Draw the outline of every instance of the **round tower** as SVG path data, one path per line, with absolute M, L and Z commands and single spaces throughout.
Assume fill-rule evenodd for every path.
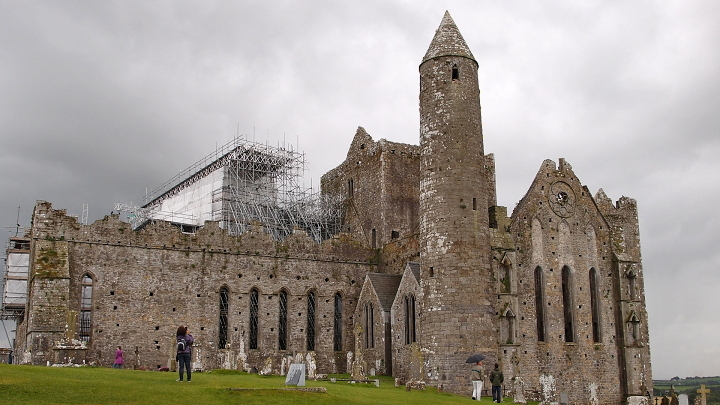
M 492 297 L 492 277 L 490 267 L 490 253 L 488 203 L 488 172 L 485 167 L 477 63 L 450 15 L 446 12 L 420 66 L 420 123 L 421 171 L 420 195 L 421 285 L 424 293 L 421 302 L 420 343 L 426 354 L 426 378 L 448 390 L 465 394 L 469 389 L 470 367 L 464 362 L 471 354 L 484 353 L 492 362 L 497 348 Z

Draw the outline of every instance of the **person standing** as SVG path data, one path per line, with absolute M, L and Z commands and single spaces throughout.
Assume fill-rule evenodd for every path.
M 492 393 L 494 402 L 499 403 L 502 401 L 502 384 L 504 380 L 504 376 L 501 370 L 499 370 L 499 364 L 495 362 L 494 369 L 490 374 L 490 379 L 492 386 Z
M 482 361 L 478 361 L 473 367 L 471 371 L 471 376 L 473 387 L 472 399 L 480 401 L 484 377 L 484 370 L 482 366 Z
M 124 358 L 124 353 L 121 348 L 121 346 L 118 346 L 115 355 L 115 359 L 114 363 L 112 367 L 114 368 L 121 369 L 123 368 Z
M 177 354 L 176 358 L 178 366 L 179 379 L 175 381 L 183 382 L 183 369 L 186 369 L 187 378 L 187 382 L 191 382 L 191 360 L 192 346 L 194 339 L 190 333 L 189 329 L 185 326 L 182 325 L 178 328 L 176 336 Z

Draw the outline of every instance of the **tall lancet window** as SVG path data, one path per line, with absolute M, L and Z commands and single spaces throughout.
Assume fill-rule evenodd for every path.
M 405 344 L 410 344 L 416 342 L 416 329 L 415 325 L 416 321 L 415 300 L 414 295 L 405 296 Z
M 591 268 L 589 274 L 590 295 L 591 301 L 592 326 L 593 336 L 593 341 L 597 343 L 601 342 L 600 310 L 599 293 L 599 283 L 597 269 Z
M 564 322 L 565 342 L 574 342 L 573 301 L 573 293 L 572 276 L 570 268 L 565 265 L 562 270 L 562 286 L 563 308 Z
M 279 295 L 278 334 L 278 350 L 287 350 L 287 316 L 288 312 L 287 308 L 288 298 L 287 292 L 285 290 L 281 290 Z
M 219 323 L 218 344 L 218 348 L 222 349 L 226 348 L 227 344 L 228 319 L 229 305 L 229 290 L 225 287 L 221 287 L 219 295 L 220 300 L 219 305 Z
M 456 64 L 452 66 L 452 72 L 451 77 L 453 81 L 459 80 L 459 70 Z
M 259 301 L 259 293 L 257 289 L 253 288 L 250 295 L 250 310 L 249 347 L 251 349 L 258 349 L 258 331 L 259 327 L 258 323 Z
M 83 276 L 81 283 L 81 298 L 79 319 L 80 323 L 79 334 L 79 339 L 84 342 L 89 342 L 91 337 L 92 323 L 92 303 L 93 279 L 87 274 Z
M 343 351 L 342 344 L 342 298 L 340 293 L 336 293 L 334 299 L 334 351 Z
M 537 266 L 534 273 L 535 291 L 535 303 L 536 315 L 537 337 L 538 341 L 545 341 L 545 308 L 544 285 L 544 276 L 542 268 Z
M 316 304 L 315 295 L 312 291 L 307 294 L 307 328 L 306 332 L 307 344 L 307 351 L 315 351 L 315 332 Z

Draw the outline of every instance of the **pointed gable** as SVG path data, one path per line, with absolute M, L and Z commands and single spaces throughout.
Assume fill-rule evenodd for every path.
M 377 296 L 382 307 L 383 311 L 389 311 L 395 298 L 402 276 L 403 275 L 395 275 L 376 273 L 368 273 L 368 278 Z
M 440 25 L 436 31 L 435 35 L 422 61 L 423 63 L 428 60 L 441 56 L 459 56 L 468 58 L 475 61 L 475 59 L 460 32 L 457 26 L 450 15 L 448 11 L 446 11 Z

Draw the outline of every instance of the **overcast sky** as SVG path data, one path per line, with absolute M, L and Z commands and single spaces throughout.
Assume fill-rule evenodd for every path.
M 638 200 L 654 378 L 720 375 L 720 215 L 715 207 L 720 191 L 720 1 L 554 1 L 532 2 L 484 1 L 204 1 L 200 2 L 102 1 L 0 1 L 0 226 L 14 226 L 19 205 L 21 226 L 28 226 L 35 200 L 45 200 L 78 216 L 87 202 L 91 221 L 110 213 L 115 202 L 140 203 L 147 187 L 153 189 L 240 133 L 259 141 L 297 143 L 309 162 L 305 183 L 317 187 L 321 175 L 343 161 L 357 126 L 363 126 L 374 138 L 418 144 L 418 66 L 446 9 L 450 11 L 479 64 L 485 151 L 496 156 L 499 204 L 512 209 L 526 191 L 544 159 L 566 158 L 582 182 L 594 193 L 601 187 L 613 201 L 624 195 Z

